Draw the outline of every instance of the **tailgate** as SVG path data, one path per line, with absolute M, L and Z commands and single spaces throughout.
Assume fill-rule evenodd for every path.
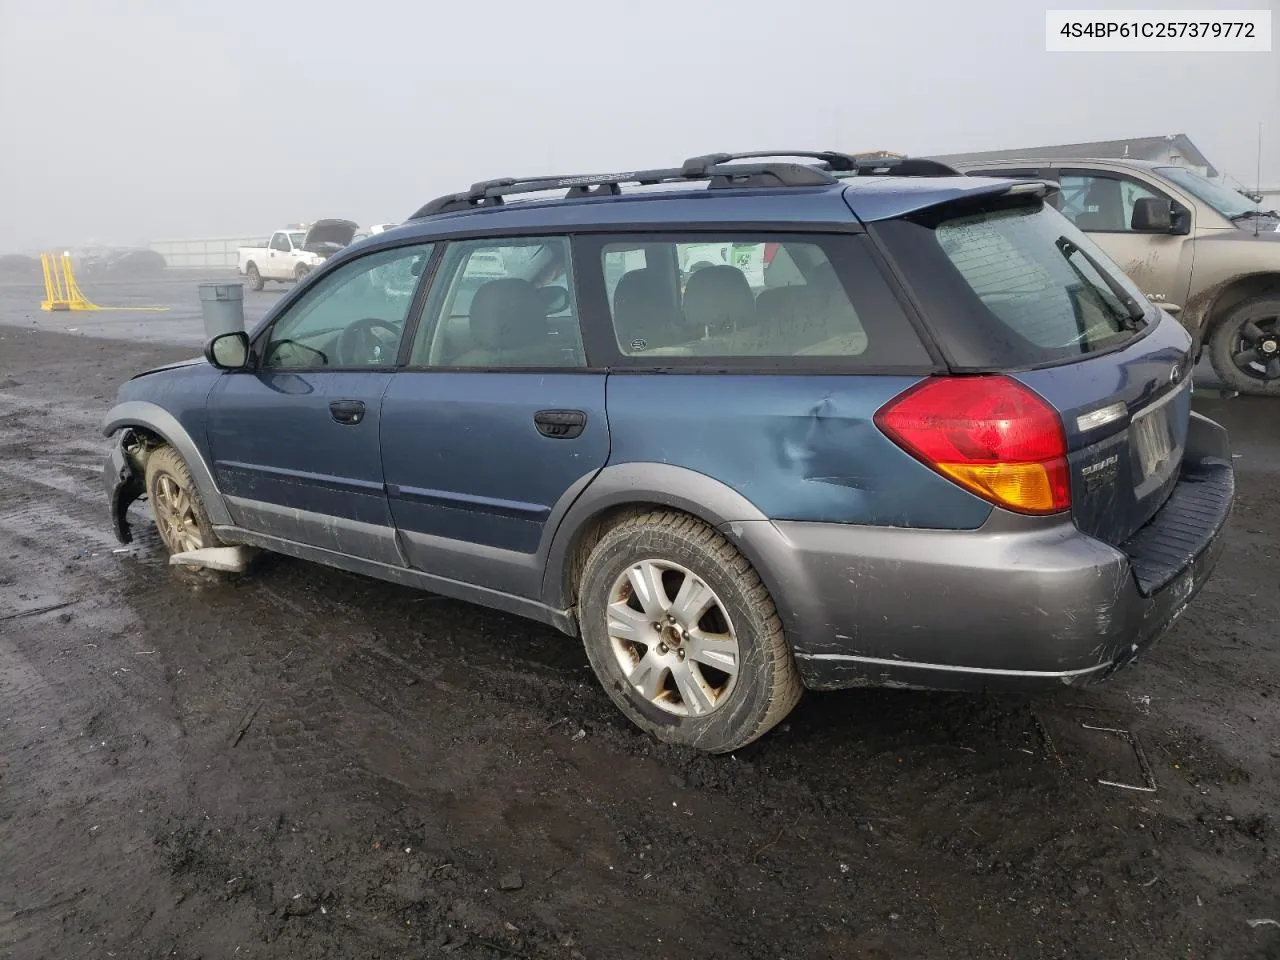
M 1118 546 L 1155 515 L 1176 484 L 1187 436 L 1191 383 L 1191 337 L 1174 318 L 1154 307 L 1101 249 L 1040 197 L 1016 195 L 955 202 L 875 224 L 872 230 L 903 272 L 952 374 L 999 373 L 1018 379 L 1056 408 L 1064 428 L 1070 472 L 1073 519 L 1082 531 Z
M 1166 315 L 1149 333 L 1122 350 L 1067 365 L 1017 374 L 1017 378 L 1040 394 L 1060 411 L 1069 449 L 1073 520 L 1082 531 L 1117 546 L 1124 542 L 1154 515 L 1167 499 L 1177 481 L 1187 438 L 1191 396 L 1190 338 L 1177 322 Z

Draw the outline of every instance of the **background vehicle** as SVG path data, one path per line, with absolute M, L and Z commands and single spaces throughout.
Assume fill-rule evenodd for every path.
M 957 163 L 967 174 L 1044 178 L 1060 182 L 1060 210 L 1114 259 L 1146 294 L 1177 315 L 1209 356 L 1217 376 L 1237 391 L 1280 396 L 1280 212 L 1262 208 L 1257 201 L 1184 167 L 1132 160 L 1022 159 Z
M 494 181 L 426 204 L 402 230 L 343 252 L 253 330 L 214 337 L 200 360 L 140 376 L 124 386 L 103 430 L 121 436 L 106 469 L 116 530 L 127 539 L 124 507 L 146 489 L 165 543 L 175 552 L 224 543 L 262 547 L 501 608 L 579 635 L 607 695 L 640 728 L 667 740 L 721 753 L 749 743 L 783 719 L 805 687 L 825 689 L 879 684 L 950 689 L 1052 689 L 1106 678 L 1160 636 L 1212 572 L 1235 478 L 1223 430 L 1190 410 L 1191 336 L 1148 301 L 1097 246 L 1045 201 L 1051 185 L 961 176 L 936 162 L 905 160 L 867 166 L 847 154 L 814 153 L 815 164 L 754 162 L 761 154 L 694 157 L 675 169 L 559 179 Z M 711 264 L 687 275 L 683 265 L 719 245 L 770 249 L 782 283 L 756 285 L 733 263 Z M 621 193 L 620 183 L 682 185 L 682 191 Z M 507 196 L 564 190 L 550 202 L 507 203 Z
M 267 280 L 286 282 L 300 280 L 334 253 L 351 243 L 359 226 L 348 220 L 329 219 L 316 221 L 308 227 L 302 226 L 274 231 L 266 247 L 241 247 L 238 251 L 238 272 L 244 276 L 252 289 L 261 290 Z
M 126 279 L 162 276 L 168 265 L 163 255 L 150 249 L 141 248 L 111 252 L 86 258 L 81 265 L 85 276 L 94 279 Z

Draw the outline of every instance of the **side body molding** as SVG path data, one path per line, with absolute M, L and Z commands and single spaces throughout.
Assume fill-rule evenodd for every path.
M 199 447 L 184 427 L 171 413 L 151 402 L 133 400 L 119 403 L 108 412 L 102 425 L 102 435 L 110 437 L 120 430 L 131 427 L 147 430 L 161 437 L 181 455 L 191 474 L 212 524 L 217 525 L 230 525 L 232 520 L 222 495 Z

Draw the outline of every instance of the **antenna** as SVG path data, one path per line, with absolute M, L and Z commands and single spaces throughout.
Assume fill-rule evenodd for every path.
M 1262 197 L 1261 184 L 1262 144 L 1262 132 L 1263 126 L 1261 120 L 1258 123 L 1258 135 L 1257 160 L 1255 186 L 1255 195 Z M 1259 235 L 1260 221 L 1260 217 L 1256 216 L 1254 218 L 1255 233 L 1255 237 Z M 1261 201 L 1258 201 L 1260 207 Z

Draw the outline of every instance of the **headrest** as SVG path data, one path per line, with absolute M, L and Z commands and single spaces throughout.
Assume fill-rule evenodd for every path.
M 477 289 L 471 304 L 469 325 L 472 339 L 476 347 L 489 350 L 526 346 L 545 338 L 547 331 L 547 319 L 544 303 L 535 286 L 526 280 L 515 278 L 503 278 L 486 282 Z
M 635 312 L 641 310 L 648 310 L 665 302 L 669 302 L 669 297 L 659 273 L 653 268 L 646 267 L 628 271 L 620 279 L 614 291 L 614 308 L 615 316 L 620 312 Z
M 678 326 L 678 315 L 673 299 L 673 291 L 656 269 L 647 267 L 628 271 L 620 279 L 614 291 L 613 316 L 619 340 L 629 352 L 637 352 L 642 349 L 669 345 L 676 341 L 675 333 Z M 639 340 L 644 342 L 642 346 L 636 345 Z
M 711 332 L 727 332 L 752 327 L 756 318 L 755 299 L 745 275 L 735 267 L 727 265 L 713 265 L 695 272 L 688 280 L 684 294 L 684 316 L 687 324 L 694 327 L 705 327 Z
M 824 259 L 821 263 L 814 266 L 809 275 L 809 286 L 828 296 L 837 291 L 843 292 L 840 282 L 834 267 L 829 261 Z
M 813 315 L 825 301 L 825 294 L 819 292 L 809 285 L 793 285 L 762 290 L 756 298 L 756 310 L 761 320 L 767 319 L 782 320 L 804 319 Z

